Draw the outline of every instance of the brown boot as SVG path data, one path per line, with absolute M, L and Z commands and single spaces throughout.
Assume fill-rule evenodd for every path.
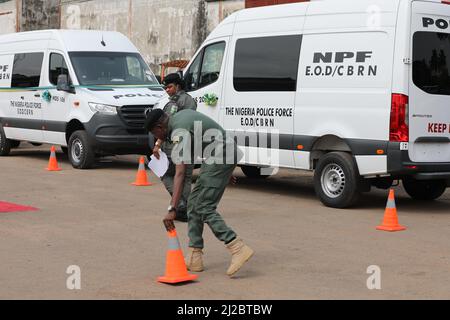
M 203 261 L 202 257 L 203 253 L 202 249 L 198 248 L 188 248 L 188 253 L 186 259 L 186 266 L 189 271 L 194 272 L 200 272 L 204 271 Z
M 246 262 L 253 256 L 254 252 L 252 249 L 243 243 L 242 239 L 238 238 L 233 241 L 226 246 L 230 250 L 232 257 L 232 261 L 227 273 L 230 277 L 237 273 Z

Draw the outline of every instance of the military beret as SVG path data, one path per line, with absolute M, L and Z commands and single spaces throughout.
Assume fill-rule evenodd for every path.
M 170 84 L 183 85 L 183 80 L 178 73 L 173 73 L 166 76 L 163 81 L 163 85 L 166 86 Z
M 158 123 L 165 114 L 165 112 L 161 109 L 155 109 L 151 111 L 151 112 L 147 114 L 146 119 L 144 124 L 144 128 L 148 131 L 151 131 Z

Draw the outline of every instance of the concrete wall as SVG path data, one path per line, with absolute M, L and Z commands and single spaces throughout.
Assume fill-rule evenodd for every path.
M 141 52 L 146 60 L 155 72 L 160 72 L 159 64 L 172 60 L 183 59 L 190 59 L 212 29 L 227 16 L 233 12 L 245 8 L 245 0 L 209 1 L 201 0 L 96 0 L 86 1 L 62 0 L 61 13 L 61 28 L 115 30 L 123 33 L 129 37 Z
M 17 26 L 16 27 L 17 14 L 16 1 L 9 1 L 5 2 L 1 2 L 0 5 L 0 34 L 4 34 L 16 32 Z
M 22 31 L 29 31 L 43 29 L 50 29 L 59 28 L 60 24 L 60 0 L 22 0 L 21 16 L 20 29 Z

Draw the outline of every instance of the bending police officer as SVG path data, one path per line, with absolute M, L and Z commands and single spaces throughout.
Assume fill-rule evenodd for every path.
M 163 109 L 170 117 L 180 111 L 188 109 L 195 110 L 197 109 L 197 105 L 194 99 L 184 91 L 184 83 L 179 74 L 175 73 L 166 76 L 163 82 L 164 87 L 169 97 L 169 102 L 164 107 Z M 166 174 L 161 179 L 167 191 L 172 195 L 173 193 L 175 170 L 175 166 L 171 158 L 173 146 L 171 141 L 158 139 L 154 146 L 153 153 L 158 160 L 160 150 L 164 151 L 167 155 L 169 159 L 169 168 Z M 183 190 L 178 207 L 178 210 L 176 220 L 184 222 L 188 222 L 187 215 L 187 204 L 188 198 L 191 192 L 192 184 L 192 174 L 194 169 L 194 165 L 188 165 L 186 168 Z
M 195 186 L 188 200 L 188 234 L 190 242 L 186 263 L 189 270 L 195 272 L 200 272 L 204 270 L 203 259 L 204 242 L 203 238 L 204 222 L 210 227 L 216 237 L 226 245 L 230 252 L 232 257 L 227 273 L 230 276 L 234 275 L 254 254 L 253 250 L 245 244 L 232 229 L 228 227 L 221 216 L 216 210 L 219 203 L 230 180 L 238 162 L 243 155 L 232 138 L 227 138 L 225 130 L 213 120 L 201 113 L 191 110 L 184 110 L 170 116 L 160 109 L 155 109 L 148 115 L 145 125 L 146 129 L 159 139 L 164 140 L 168 138 L 174 143 L 174 153 L 175 173 L 173 193 L 170 205 L 164 221 L 167 230 L 171 231 L 175 228 L 174 223 L 182 195 L 185 176 L 188 165 L 196 160 L 198 155 L 202 159 L 201 170 Z M 203 140 L 205 133 L 210 136 L 214 133 L 214 148 Z M 202 145 L 202 155 L 195 154 L 195 145 Z

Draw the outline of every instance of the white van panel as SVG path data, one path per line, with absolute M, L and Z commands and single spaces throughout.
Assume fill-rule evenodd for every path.
M 327 134 L 333 134 L 343 138 L 355 138 L 387 141 L 389 137 L 389 124 L 391 97 L 392 73 L 394 34 L 392 29 L 381 32 L 365 32 L 310 34 L 304 35 L 301 53 L 295 121 L 295 134 L 320 137 Z
M 23 129 L 17 128 L 4 127 L 4 130 L 6 135 L 8 139 L 16 140 L 20 140 L 33 142 L 42 143 L 42 131 L 38 130 Z
M 387 156 L 355 156 L 358 167 L 360 175 L 382 174 L 387 172 Z
M 307 170 L 311 170 L 311 165 L 310 158 L 311 154 L 310 152 L 300 151 L 294 151 L 294 155 L 295 167 L 299 169 Z
M 299 34 L 304 22 L 304 17 L 291 17 L 287 18 L 275 18 L 267 19 L 264 24 L 259 21 L 240 21 L 236 22 L 235 30 L 234 35 L 258 34 L 263 34 L 265 33 L 272 36 L 282 32 L 289 32 L 298 30 Z
M 45 131 L 43 141 L 46 143 L 59 145 L 64 146 L 66 147 L 67 145 L 65 132 L 59 132 Z

